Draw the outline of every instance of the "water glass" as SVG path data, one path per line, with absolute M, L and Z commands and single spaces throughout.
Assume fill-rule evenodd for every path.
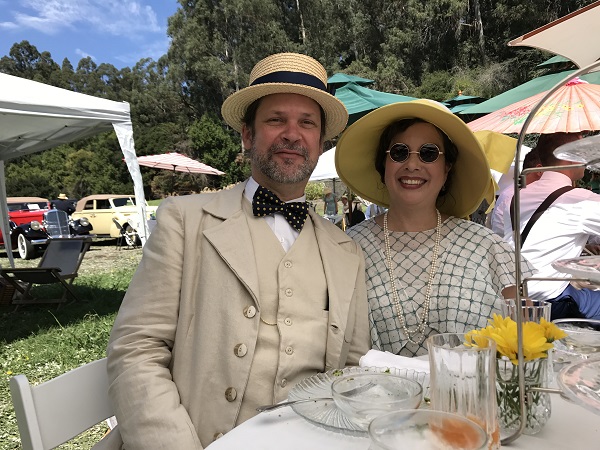
M 431 336 L 427 340 L 431 372 L 430 377 L 430 390 L 431 406 L 433 410 L 457 414 L 472 420 L 480 425 L 487 432 L 489 449 L 498 449 L 500 445 L 500 433 L 498 419 L 496 392 L 496 345 L 494 341 L 487 338 L 488 344 L 486 348 L 470 347 L 465 345 L 465 334 L 445 333 Z
M 522 322 L 531 321 L 539 323 L 541 318 L 543 318 L 550 323 L 551 313 L 551 303 L 545 301 L 535 300 L 527 298 L 522 298 L 521 301 Z M 517 320 L 516 314 L 517 308 L 516 309 L 515 299 L 506 299 L 503 308 L 503 314 L 505 317 L 509 317 L 515 321 Z

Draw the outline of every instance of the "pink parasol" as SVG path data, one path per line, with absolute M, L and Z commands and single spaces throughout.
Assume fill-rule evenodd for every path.
M 176 171 L 180 172 L 215 175 L 223 175 L 223 172 L 205 164 L 181 154 L 173 152 L 171 153 L 143 156 L 137 158 L 140 165 L 156 168 Z
M 551 95 L 537 112 L 527 129 L 527 133 L 538 133 L 545 134 L 557 132 L 568 132 L 573 133 L 583 131 L 600 130 L 600 86 L 575 78 L 564 85 Z M 530 112 L 549 91 L 545 91 L 486 115 L 467 124 L 472 131 L 487 130 L 508 134 L 513 133 L 519 133 Z

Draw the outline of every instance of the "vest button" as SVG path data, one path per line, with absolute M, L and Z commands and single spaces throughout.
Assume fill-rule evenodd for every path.
M 243 311 L 244 316 L 248 318 L 253 318 L 256 314 L 256 309 L 254 306 L 250 305 L 250 306 L 245 307 Z
M 292 355 L 294 352 L 293 348 L 290 346 L 288 346 L 287 348 L 286 346 L 285 353 L 288 355 Z
M 284 267 L 287 268 L 291 268 L 292 266 L 292 262 L 290 261 L 285 261 L 284 263 Z
M 247 347 L 245 344 L 241 343 L 239 344 L 237 344 L 234 348 L 234 354 L 238 357 L 244 357 L 247 353 Z
M 222 437 L 224 433 L 218 432 L 214 434 L 213 439 L 214 440 L 216 440 Z
M 288 297 L 291 297 L 293 294 L 293 290 L 289 288 L 288 287 L 285 291 L 285 295 Z
M 232 402 L 236 399 L 237 395 L 237 391 L 232 387 L 230 387 L 226 389 L 225 393 L 225 397 L 228 402 Z
M 336 324 L 332 324 L 331 327 L 333 333 L 336 334 L 340 331 L 338 326 Z
M 282 379 L 280 383 L 281 387 L 286 387 L 288 382 L 287 383 L 287 379 L 283 378 L 285 379 Z
M 284 323 L 289 326 L 293 325 L 292 324 L 292 320 L 289 318 L 285 318 Z

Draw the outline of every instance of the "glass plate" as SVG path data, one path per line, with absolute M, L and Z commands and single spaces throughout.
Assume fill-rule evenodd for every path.
M 552 266 L 557 270 L 561 272 L 571 274 L 579 277 L 588 279 L 594 282 L 600 282 L 600 255 L 594 255 L 592 256 L 588 256 L 559 260 L 552 263 Z
M 378 367 L 363 368 L 354 366 L 333 370 L 306 378 L 291 389 L 288 395 L 288 400 L 307 399 L 325 397 L 331 397 L 331 384 L 339 376 L 370 372 L 375 373 L 386 372 L 417 381 L 423 386 L 424 397 L 428 398 L 429 386 L 429 374 L 411 369 L 405 369 Z M 366 436 L 366 431 L 346 417 L 332 399 L 298 404 L 290 406 L 296 413 L 312 423 L 329 430 L 356 436 Z
M 577 404 L 595 413 L 600 415 L 600 359 L 592 359 L 568 366 L 561 370 L 558 379 L 559 384 L 564 394 L 571 400 Z

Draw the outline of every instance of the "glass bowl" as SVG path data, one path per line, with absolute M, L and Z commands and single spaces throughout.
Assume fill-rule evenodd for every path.
M 370 422 L 377 416 L 397 410 L 418 408 L 421 402 L 423 389 L 419 382 L 385 372 L 383 373 L 368 373 L 344 376 L 334 381 L 331 386 L 332 396 L 335 403 L 345 415 L 362 429 L 366 430 Z
M 554 319 L 553 323 L 568 335 L 555 343 L 555 347 L 557 359 L 564 355 L 569 355 L 578 357 L 582 359 L 587 359 L 591 357 L 600 357 L 600 320 L 576 318 Z
M 438 411 L 421 409 L 398 411 L 379 416 L 372 421 L 367 429 L 371 443 L 370 450 L 390 450 L 405 449 L 418 450 L 443 450 L 447 449 L 460 450 L 481 450 L 487 448 L 487 434 L 480 425 L 464 417 L 455 414 Z

